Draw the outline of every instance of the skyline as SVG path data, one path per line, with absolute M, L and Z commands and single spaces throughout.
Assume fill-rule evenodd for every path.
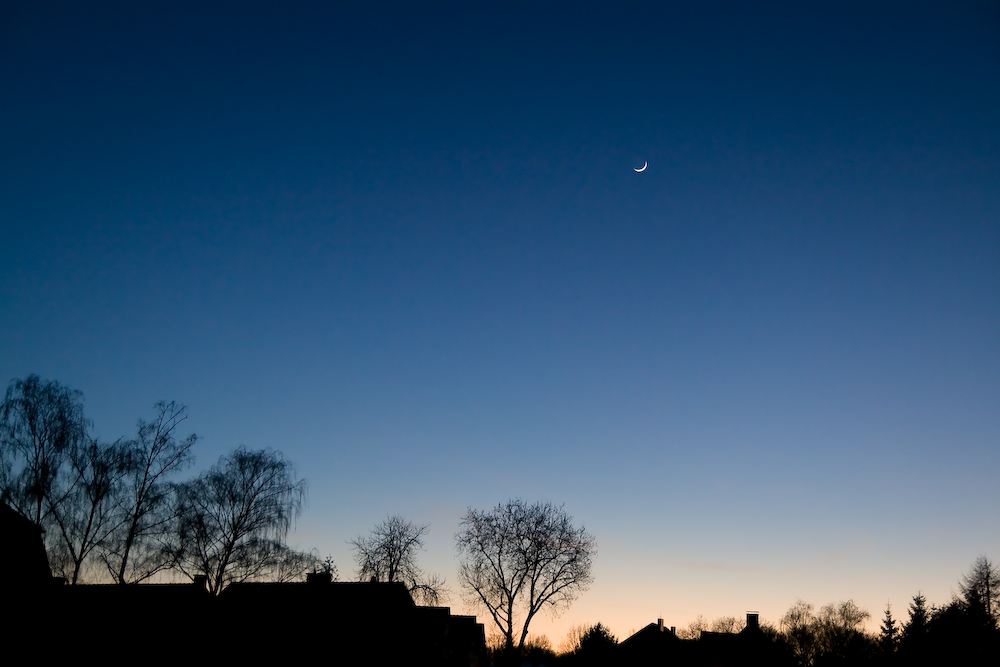
M 561 505 L 599 541 L 592 586 L 558 619 L 531 626 L 558 646 L 571 624 L 604 622 L 620 638 L 661 616 L 669 626 L 757 610 L 772 623 L 799 598 L 819 606 L 851 597 L 878 621 L 888 598 L 898 619 L 917 590 L 943 604 L 976 556 L 1000 554 L 1000 338 L 1000 95 L 1000 11 L 988 3 L 802 8 L 793 3 L 658 8 L 403 6 L 390 3 L 359 9 L 225 4 L 78 7 L 57 4 L 6 7 L 0 14 L 0 210 L 5 242 L 0 245 L 0 380 L 36 374 L 85 392 L 85 407 L 100 438 L 127 437 L 160 399 L 183 403 L 191 414 L 181 432 L 201 435 L 193 474 L 239 446 L 280 449 L 309 483 L 309 500 L 289 544 L 333 555 L 344 581 L 354 572 L 347 542 L 395 513 L 431 527 L 420 565 L 455 584 L 454 536 L 459 516 L 515 498 Z

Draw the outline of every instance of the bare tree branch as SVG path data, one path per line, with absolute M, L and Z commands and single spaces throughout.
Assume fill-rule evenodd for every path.
M 460 557 L 459 578 L 467 603 L 485 608 L 504 637 L 508 649 L 515 646 L 514 635 L 518 616 L 523 615 L 517 647 L 523 648 L 532 619 L 544 609 L 555 613 L 569 606 L 579 593 L 587 589 L 592 580 L 591 571 L 592 560 L 596 553 L 596 540 L 582 527 L 576 528 L 563 508 L 547 503 L 527 504 L 519 499 L 509 501 L 487 512 L 469 510 L 463 519 L 456 540 Z
M 1000 568 L 990 562 L 986 556 L 981 556 L 974 561 L 968 574 L 964 575 L 959 587 L 965 602 L 970 605 L 975 604 L 981 605 L 988 616 L 995 622 L 1000 618 Z
M 198 478 L 179 487 L 180 515 L 176 556 L 179 568 L 189 576 L 202 575 L 207 577 L 210 591 L 216 595 L 231 583 L 256 579 L 264 576 L 284 552 L 284 541 L 292 522 L 301 510 L 305 489 L 305 480 L 296 480 L 292 466 L 280 453 L 267 450 L 249 451 L 242 446 Z
M 70 450 L 85 441 L 88 424 L 83 415 L 82 394 L 61 385 L 55 381 L 44 382 L 36 375 L 31 374 L 24 380 L 15 380 L 10 383 L 0 410 L 0 480 L 4 483 L 2 500 L 9 503 L 19 512 L 44 528 L 50 508 L 46 499 L 53 495 L 52 488 Z
M 109 444 L 90 441 L 85 444 L 73 446 L 69 454 L 67 464 L 63 466 L 59 477 L 64 478 L 62 483 L 52 484 L 46 495 L 52 521 L 60 538 L 50 558 L 53 569 L 73 584 L 78 583 L 84 565 L 94 551 L 102 547 L 115 529 L 118 522 L 115 510 L 115 500 L 121 489 L 121 480 L 127 470 L 127 452 L 121 441 Z
M 423 549 L 423 538 L 430 526 L 419 526 L 396 514 L 376 526 L 369 536 L 361 536 L 348 542 L 354 547 L 359 579 L 404 583 L 416 603 L 424 605 L 437 605 L 448 596 L 444 580 L 436 575 L 425 576 L 416 561 L 417 552 Z
M 128 444 L 128 469 L 118 507 L 120 523 L 103 547 L 101 557 L 114 581 L 121 584 L 141 582 L 174 565 L 168 545 L 170 536 L 176 532 L 177 504 L 173 496 L 174 487 L 167 481 L 170 475 L 189 466 L 193 460 L 190 452 L 198 438 L 193 433 L 182 441 L 176 441 L 174 434 L 180 423 L 187 419 L 185 407 L 174 402 L 161 402 L 156 405 L 159 413 L 151 424 L 139 419 L 136 439 Z

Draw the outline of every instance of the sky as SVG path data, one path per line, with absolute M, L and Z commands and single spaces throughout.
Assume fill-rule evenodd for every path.
M 851 598 L 879 620 L 888 601 L 898 619 L 915 593 L 945 604 L 976 557 L 1000 557 L 1000 10 L 995 3 L 353 3 L 14 3 L 0 9 L 0 382 L 36 374 L 82 391 L 96 437 L 129 436 L 161 399 L 188 406 L 182 435 L 199 434 L 193 476 L 238 446 L 279 449 L 308 483 L 308 500 L 289 543 L 334 557 L 343 580 L 356 576 L 349 541 L 395 513 L 430 528 L 419 564 L 447 578 L 454 612 L 477 613 L 459 595 L 454 537 L 464 513 L 516 498 L 559 504 L 597 539 L 593 585 L 564 613 L 531 623 L 557 647 L 571 625 L 602 621 L 620 638 L 662 616 L 668 626 L 756 611 L 773 623 L 799 598 L 818 606 Z

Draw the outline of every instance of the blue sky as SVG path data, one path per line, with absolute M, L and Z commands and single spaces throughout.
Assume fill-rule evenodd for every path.
M 187 404 L 199 443 L 197 470 L 239 445 L 281 449 L 309 482 L 309 503 L 292 538 L 298 546 L 333 554 L 346 578 L 354 573 L 347 541 L 395 512 L 432 527 L 423 564 L 456 584 L 453 538 L 461 514 L 515 497 L 561 503 L 599 539 L 595 584 L 566 614 L 537 624 L 557 645 L 570 624 L 604 620 L 620 637 L 662 615 L 670 626 L 755 609 L 774 621 L 799 597 L 819 605 L 852 597 L 877 617 L 888 598 L 899 616 L 917 589 L 942 603 L 977 555 L 1000 558 L 1000 120 L 1000 13 L 992 3 L 852 3 L 806 8 L 799 3 L 654 5 L 374 3 L 362 10 L 240 3 L 10 4 L 0 10 L 0 375 L 5 381 L 35 372 L 83 391 L 96 432 L 109 439 L 128 434 L 161 398 Z

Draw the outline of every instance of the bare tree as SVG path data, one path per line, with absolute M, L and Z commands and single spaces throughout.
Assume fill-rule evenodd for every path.
M 115 499 L 121 488 L 121 480 L 127 469 L 127 454 L 121 442 L 103 443 L 92 440 L 72 448 L 59 476 L 63 479 L 50 485 L 46 498 L 52 522 L 59 537 L 50 558 L 53 568 L 73 584 L 78 583 L 84 564 L 95 550 L 104 544 L 116 526 Z
M 1000 568 L 990 562 L 986 556 L 981 556 L 974 561 L 969 571 L 958 585 L 966 604 L 980 604 L 995 624 L 1000 616 Z
M 156 405 L 159 414 L 151 424 L 139 419 L 136 439 L 130 442 L 127 451 L 127 473 L 124 478 L 124 488 L 118 498 L 119 525 L 103 546 L 101 556 L 113 580 L 119 584 L 138 583 L 173 565 L 171 550 L 167 548 L 168 539 L 176 530 L 175 523 L 177 504 L 173 496 L 173 486 L 167 482 L 170 475 L 189 466 L 193 460 L 190 452 L 198 438 L 193 433 L 180 442 L 173 436 L 181 422 L 187 419 L 186 408 L 174 402 L 161 402 Z
M 807 667 L 821 660 L 834 660 L 841 664 L 851 664 L 866 659 L 874 647 L 873 639 L 864 633 L 863 624 L 870 618 L 870 614 L 850 600 L 827 605 L 821 608 L 818 615 L 813 615 L 813 605 L 800 600 L 781 618 L 781 627 L 798 663 Z
M 712 622 L 710 628 L 712 632 L 731 634 L 739 634 L 745 627 L 745 622 L 743 619 L 731 616 L 725 616 L 719 618 Z
M 579 650 L 581 640 L 585 633 L 589 630 L 591 626 L 586 624 L 574 624 L 569 629 L 564 639 L 559 646 L 558 654 L 573 654 Z
M 330 562 L 331 569 L 327 570 L 324 563 L 315 551 L 298 551 L 282 544 L 272 555 L 270 566 L 261 574 L 261 578 L 270 581 L 281 583 L 303 580 L 308 572 L 329 571 L 333 580 L 336 567 Z
M 33 373 L 24 380 L 13 380 L 8 387 L 4 400 L 0 407 L 0 475 L 4 484 L 2 500 L 10 503 L 18 512 L 41 526 L 47 518 L 49 509 L 46 499 L 52 496 L 52 488 L 70 450 L 85 441 L 87 425 L 83 415 L 82 394 L 61 385 L 55 381 L 44 382 Z
M 361 536 L 349 542 L 354 547 L 359 579 L 363 581 L 399 582 L 404 584 L 417 604 L 436 605 L 447 595 L 443 579 L 434 574 L 427 578 L 417 564 L 417 552 L 423 548 L 423 536 L 427 534 L 429 526 L 419 526 L 397 514 L 378 524 L 369 536 Z
M 189 576 L 205 575 L 212 594 L 217 594 L 231 583 L 256 579 L 266 574 L 281 556 L 286 536 L 292 522 L 301 510 L 306 482 L 296 478 L 291 464 L 278 452 L 268 450 L 250 451 L 241 447 L 196 479 L 179 487 L 180 509 L 177 551 L 178 567 Z
M 520 622 L 520 636 L 516 645 L 519 650 L 523 648 L 531 621 L 539 612 L 546 609 L 554 613 L 566 607 L 592 582 L 591 567 L 596 551 L 596 540 L 582 527 L 576 528 L 563 508 L 547 503 L 528 504 L 518 499 L 506 502 L 489 511 L 469 510 L 462 520 L 456 540 L 460 558 L 459 580 L 467 603 L 485 608 L 504 637 L 507 649 L 515 647 L 514 634 Z
M 708 631 L 709 627 L 708 620 L 702 614 L 698 614 L 698 616 L 685 627 L 677 630 L 677 636 L 683 639 L 698 639 L 703 631 Z
M 840 660 L 845 664 L 859 662 L 858 658 L 874 648 L 874 640 L 864 632 L 864 624 L 870 617 L 870 612 L 857 606 L 853 600 L 847 600 L 822 607 L 817 617 L 821 649 L 826 659 Z
M 808 667 L 812 665 L 821 649 L 817 628 L 817 619 L 813 612 L 814 606 L 810 603 L 798 599 L 781 619 L 780 624 L 787 641 L 798 664 Z

